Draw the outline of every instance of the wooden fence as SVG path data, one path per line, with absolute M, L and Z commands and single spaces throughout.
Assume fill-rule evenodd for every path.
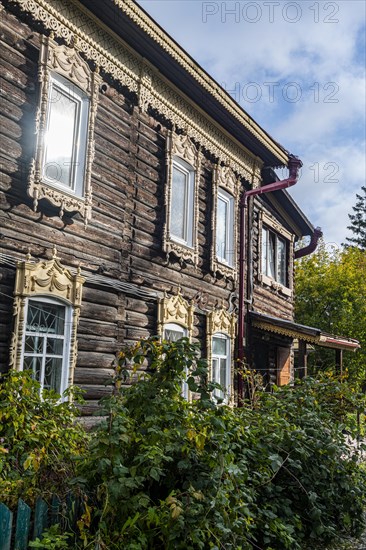
M 80 508 L 78 500 L 71 497 L 67 499 L 66 503 L 62 504 L 57 496 L 53 496 L 50 506 L 41 498 L 37 499 L 34 511 L 20 498 L 18 504 L 17 511 L 13 513 L 8 507 L 0 502 L 0 550 L 27 550 L 29 541 L 37 538 L 41 538 L 43 532 L 49 527 L 56 524 L 61 524 L 63 530 L 68 530 L 73 531 L 75 527 L 77 517 L 79 517 Z

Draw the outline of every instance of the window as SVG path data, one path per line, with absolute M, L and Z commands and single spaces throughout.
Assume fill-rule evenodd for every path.
M 32 158 L 28 183 L 28 193 L 33 199 L 34 210 L 37 211 L 40 199 L 45 199 L 58 208 L 61 218 L 65 211 L 78 212 L 84 217 L 85 225 L 91 216 L 92 197 L 91 180 L 91 169 L 94 150 L 94 129 L 99 89 L 101 78 L 96 72 L 91 70 L 89 66 L 74 48 L 59 44 L 50 37 L 42 36 L 41 41 L 38 76 L 40 83 L 39 103 L 36 124 L 37 139 L 34 157 Z
M 170 342 L 175 342 L 184 337 L 187 337 L 187 330 L 181 326 L 177 324 L 173 323 L 169 323 L 164 326 L 163 337 L 166 340 Z M 189 394 L 188 384 L 184 381 L 182 383 L 182 396 L 188 400 Z M 186 369 L 185 372 L 187 378 L 188 372 Z
M 186 246 L 192 247 L 193 243 L 194 200 L 194 171 L 192 167 L 181 159 L 174 159 L 173 163 L 172 178 L 171 201 L 170 230 L 171 238 Z
M 46 126 L 44 135 L 42 175 L 42 180 L 51 185 L 59 186 L 68 192 L 82 197 L 84 193 L 84 181 L 89 105 L 89 97 L 71 82 L 59 75 L 53 73 L 50 78 Z
M 227 403 L 229 398 L 229 392 L 231 375 L 230 342 L 230 338 L 224 334 L 220 333 L 213 334 L 212 343 L 212 380 L 220 385 L 222 389 L 215 389 L 214 394 L 214 398 L 221 400 L 225 403 Z
M 262 227 L 262 274 L 263 274 L 284 286 L 287 286 L 287 261 L 286 240 L 275 233 L 266 227 Z
M 213 195 L 212 200 L 213 208 L 211 225 L 212 229 L 211 260 L 211 268 L 212 272 L 231 279 L 235 281 L 237 276 L 236 265 L 237 231 L 239 191 L 241 187 L 241 183 L 240 179 L 230 166 L 216 165 L 213 174 Z
M 39 297 L 35 299 L 29 299 L 27 304 L 23 346 L 23 368 L 32 370 L 34 378 L 41 384 L 41 388 L 55 391 L 61 395 L 67 386 L 69 367 L 69 350 L 71 335 L 71 307 L 54 300 Z
M 198 244 L 198 193 L 201 156 L 199 149 L 193 142 L 187 134 L 170 131 L 167 138 L 166 163 L 166 180 L 164 202 L 165 200 L 165 219 L 162 238 L 162 249 L 166 254 L 168 262 L 171 255 L 183 261 L 197 266 L 199 257 Z
M 14 296 L 14 328 L 12 336 L 10 359 L 10 367 L 18 370 L 31 369 L 35 378 L 40 382 L 42 388 L 52 389 L 61 394 L 73 380 L 77 356 L 77 330 L 82 298 L 82 288 L 85 280 L 81 275 L 80 269 L 73 273 L 63 266 L 57 256 L 57 251 L 54 246 L 52 259 L 32 262 L 29 254 L 25 261 L 17 263 Z
M 234 198 L 222 189 L 219 188 L 217 198 L 216 229 L 216 256 L 219 261 L 233 267 L 234 261 Z

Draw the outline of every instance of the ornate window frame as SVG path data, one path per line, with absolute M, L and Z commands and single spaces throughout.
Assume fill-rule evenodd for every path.
M 67 385 L 73 384 L 77 355 L 77 328 L 79 319 L 82 296 L 82 289 L 85 279 L 80 273 L 80 267 L 75 275 L 62 265 L 57 255 L 56 249 L 54 247 L 52 260 L 44 260 L 37 263 L 32 262 L 29 254 L 25 261 L 17 262 L 13 311 L 14 325 L 10 354 L 10 367 L 16 370 L 23 370 L 22 359 L 27 307 L 29 299 L 35 299 L 50 298 L 53 302 L 57 302 L 71 309 L 71 326 L 69 348 Z
M 180 326 L 187 331 L 187 337 L 191 340 L 193 328 L 194 314 L 194 305 L 186 300 L 182 295 L 180 289 L 178 289 L 178 293 L 170 297 L 165 293 L 163 298 L 160 299 L 158 305 L 158 334 L 160 338 L 162 338 L 165 325 L 170 324 L 175 324 Z
M 276 290 L 289 297 L 293 297 L 293 271 L 294 267 L 293 262 L 293 252 L 295 236 L 289 231 L 277 220 L 263 211 L 262 209 L 259 214 L 259 227 L 258 250 L 259 263 L 258 278 L 261 283 Z M 288 287 L 278 282 L 274 279 L 263 273 L 262 258 L 262 235 L 265 227 L 271 230 L 286 241 L 288 253 L 286 260 L 286 264 Z
M 212 231 L 211 264 L 211 269 L 213 273 L 218 273 L 224 276 L 229 277 L 236 281 L 237 275 L 237 242 L 239 207 L 239 200 L 240 180 L 235 174 L 231 167 L 227 166 L 222 166 L 216 165 L 214 170 L 213 179 L 213 202 L 212 223 L 211 227 Z M 217 235 L 216 231 L 217 219 L 217 206 L 220 189 L 222 190 L 233 198 L 233 217 L 232 222 L 233 226 L 232 231 L 233 254 L 231 264 L 221 262 L 217 255 Z
M 167 137 L 166 158 L 166 167 L 165 204 L 165 209 L 166 213 L 163 234 L 162 247 L 168 258 L 172 253 L 183 261 L 191 261 L 195 267 L 198 263 L 198 234 L 199 186 L 201 162 L 201 154 L 187 134 L 178 134 L 174 131 L 170 131 Z M 179 167 L 179 161 L 183 161 L 182 165 L 187 169 L 187 164 L 192 168 L 190 177 L 193 177 L 193 211 L 189 220 L 192 225 L 191 246 L 177 240 L 171 233 L 171 209 L 173 178 L 173 167 L 175 162 Z
M 163 339 L 165 327 L 170 328 L 176 326 L 180 327 L 187 337 L 191 342 L 193 328 L 194 316 L 194 305 L 190 303 L 182 296 L 180 288 L 179 287 L 177 295 L 169 297 L 165 293 L 164 298 L 160 299 L 158 305 L 158 334 L 161 339 Z M 182 387 L 182 395 L 185 399 L 189 400 L 191 396 L 186 382 L 183 382 Z
M 229 386 L 227 389 L 228 396 L 227 403 L 232 405 L 234 401 L 234 356 L 235 348 L 236 326 L 236 319 L 234 314 L 230 313 L 224 308 L 216 309 L 208 313 L 207 318 L 206 340 L 207 352 L 207 358 L 209 366 L 209 376 L 210 380 L 213 380 L 213 370 L 212 359 L 213 355 L 212 350 L 212 340 L 215 335 L 223 335 L 227 336 L 230 342 L 230 359 L 231 363 L 230 382 Z
M 59 214 L 61 218 L 65 211 L 77 211 L 83 216 L 86 224 L 91 217 L 92 198 L 91 177 L 91 170 L 94 153 L 94 130 L 98 99 L 99 87 L 102 80 L 98 73 L 90 69 L 88 65 L 82 58 L 74 45 L 71 47 L 60 45 L 51 37 L 41 36 L 38 78 L 40 84 L 39 103 L 36 119 L 36 130 L 37 138 L 34 158 L 32 158 L 28 183 L 28 194 L 33 200 L 34 211 L 37 211 L 39 200 L 46 199 L 60 209 Z M 88 98 L 89 102 L 88 111 L 86 117 L 85 144 L 85 167 L 82 176 L 82 193 L 77 194 L 59 185 L 50 183 L 43 175 L 43 166 L 45 154 L 45 141 L 50 109 L 50 95 L 51 87 L 58 78 L 63 78 Z

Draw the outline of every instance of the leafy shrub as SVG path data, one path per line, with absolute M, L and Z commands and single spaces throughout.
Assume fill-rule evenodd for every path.
M 61 402 L 60 397 L 54 392 L 44 390 L 41 397 L 39 384 L 31 378 L 29 371 L 19 372 L 11 371 L 0 379 L 0 485 L 1 501 L 10 506 L 14 505 L 20 497 L 32 503 L 39 493 L 45 498 L 54 492 L 61 495 L 65 492 L 67 480 L 75 476 L 75 457 L 84 453 L 87 440 L 87 436 L 82 427 L 75 422 L 77 415 L 77 408 L 68 401 Z M 68 397 L 73 394 L 69 390 Z
M 105 419 L 94 431 L 88 452 L 75 480 L 88 494 L 93 517 L 91 526 L 83 529 L 84 544 L 98 542 L 100 548 L 132 550 L 143 549 L 250 549 L 258 547 L 275 550 L 309 548 L 322 548 L 341 535 L 359 534 L 363 526 L 362 514 L 364 502 L 365 475 L 358 466 L 356 453 L 350 451 L 345 443 L 337 409 L 328 405 L 337 401 L 337 391 L 329 391 L 325 400 L 324 386 L 317 381 L 308 380 L 294 388 L 278 389 L 274 394 L 262 393 L 254 401 L 239 409 L 216 405 L 209 397 L 213 386 L 207 383 L 207 369 L 197 347 L 183 339 L 175 343 L 145 341 L 121 353 L 114 382 L 115 394 L 103 400 Z M 122 390 L 122 383 L 127 367 L 137 367 L 146 361 L 152 371 L 130 388 Z M 181 396 L 181 385 L 188 369 L 188 386 L 199 398 L 188 404 Z

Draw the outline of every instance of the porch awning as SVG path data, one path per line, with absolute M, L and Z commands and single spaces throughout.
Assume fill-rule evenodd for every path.
M 253 327 L 266 331 L 278 334 L 320 346 L 349 351 L 355 351 L 361 347 L 357 340 L 329 334 L 320 329 L 299 324 L 289 320 L 282 319 L 256 312 L 249 312 L 250 318 Z

